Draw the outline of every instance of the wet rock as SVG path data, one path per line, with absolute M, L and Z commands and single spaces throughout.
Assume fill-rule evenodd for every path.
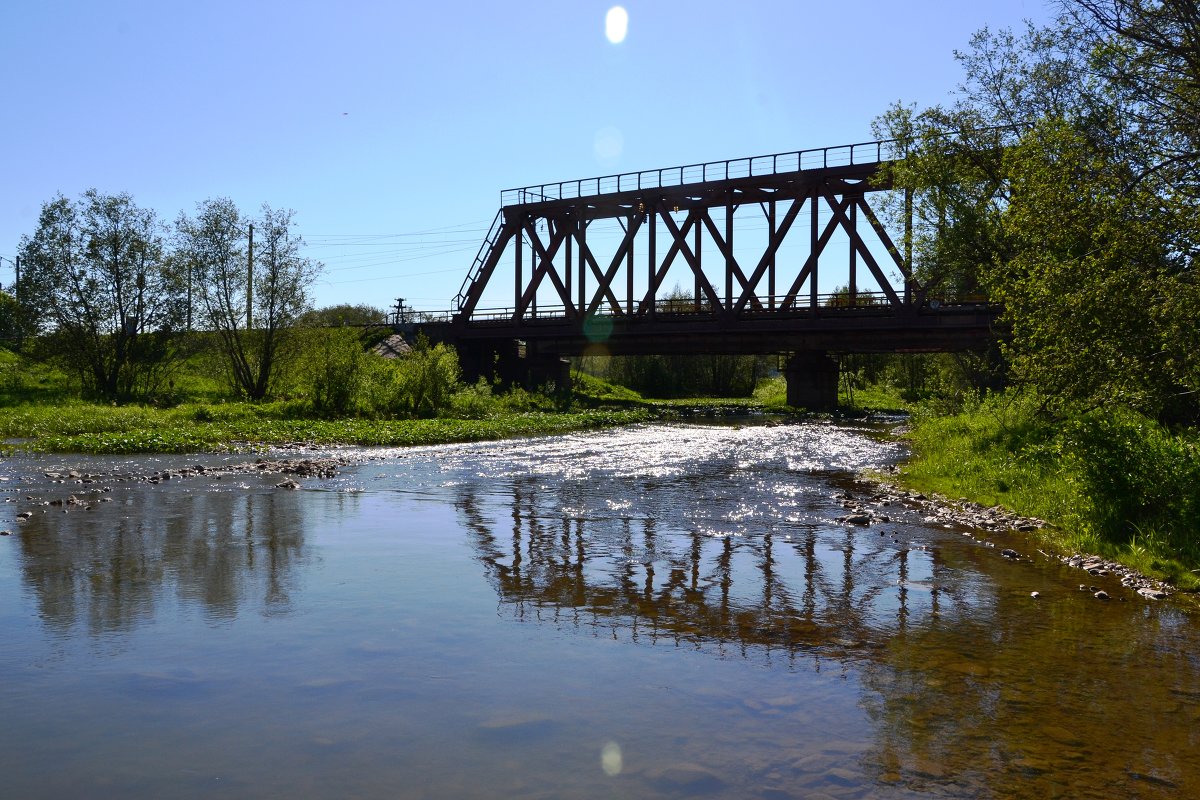
M 293 480 L 289 479 L 275 485 L 279 488 L 291 490 L 295 490 L 300 488 L 300 484 Z
M 1100 590 L 1095 592 L 1093 596 L 1097 599 L 1102 600 L 1109 600 L 1110 596 L 1104 590 Z
M 1164 599 L 1168 596 L 1166 592 L 1148 587 L 1144 587 L 1137 590 L 1138 594 L 1149 599 L 1159 600 Z
M 1019 554 L 1014 550 L 1010 548 L 1006 548 L 1002 550 L 1002 555 L 1007 558 L 1012 559 L 1019 559 Z
M 1040 597 L 1040 593 L 1037 591 L 1032 591 L 1030 595 L 1032 599 L 1036 599 Z
M 33 516 L 33 512 L 29 511 L 21 511 L 16 516 L 18 520 L 23 521 L 28 519 Z
M 0 536 L 10 536 L 12 532 L 6 529 L 4 530 L 0 530 Z

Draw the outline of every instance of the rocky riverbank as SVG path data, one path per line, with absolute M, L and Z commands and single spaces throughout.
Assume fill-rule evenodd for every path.
M 920 514 L 926 522 L 967 529 L 962 532 L 979 540 L 986 546 L 996 547 L 989 537 L 1000 538 L 1006 534 L 1017 533 L 1036 536 L 1038 532 L 1051 527 L 1045 520 L 1018 515 L 999 506 L 987 507 L 961 497 L 957 500 L 908 490 L 888 481 L 886 475 L 857 475 L 858 492 L 843 492 L 836 496 L 848 513 L 836 519 L 843 524 L 862 525 L 887 524 L 901 509 Z M 1165 599 L 1173 591 L 1171 587 L 1122 564 L 1085 553 L 1054 554 L 1035 547 L 1041 557 L 1057 561 L 1082 572 L 1084 578 L 1112 576 L 1137 596 L 1151 600 Z M 1098 600 L 1110 600 L 1109 592 L 1088 583 L 1081 583 L 1078 589 L 1092 593 Z M 1001 547 L 1001 557 L 1019 560 L 1033 558 L 1012 547 Z
M 72 511 L 91 511 L 109 502 L 114 485 L 136 483 L 155 485 L 192 479 L 221 480 L 228 477 L 251 474 L 284 476 L 284 480 L 274 484 L 276 488 L 291 490 L 300 488 L 302 479 L 328 479 L 335 476 L 339 468 L 357 463 L 361 460 L 345 456 L 326 456 L 277 459 L 258 458 L 252 461 L 211 466 L 199 464 L 173 469 L 138 472 L 83 472 L 75 470 L 49 471 L 42 474 L 52 486 L 72 487 L 61 494 L 51 492 L 27 493 L 21 498 L 6 498 L 6 502 L 16 502 L 23 507 L 14 517 L 18 523 L 25 522 L 37 513 L 45 513 L 51 510 Z M 10 530 L 0 530 L 0 536 L 12 534 Z

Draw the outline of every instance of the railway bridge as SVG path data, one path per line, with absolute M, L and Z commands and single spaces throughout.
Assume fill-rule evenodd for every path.
M 502 204 L 447 317 L 418 325 L 434 340 L 454 343 L 467 377 L 498 374 L 508 380 L 564 380 L 565 358 L 590 354 L 786 354 L 788 401 L 792 405 L 821 410 L 835 407 L 838 381 L 836 354 L 874 352 L 943 352 L 985 348 L 992 339 L 999 308 L 980 299 L 941 297 L 938 286 L 917 281 L 910 247 L 912 218 L 911 196 L 894 188 L 885 167 L 897 156 L 895 142 L 877 141 L 522 187 L 502 192 Z M 882 219 L 900 220 L 905 229 L 893 237 Z M 884 216 L 869 200 L 888 199 L 892 213 Z

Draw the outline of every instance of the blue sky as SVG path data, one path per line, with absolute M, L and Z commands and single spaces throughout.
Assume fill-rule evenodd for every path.
M 314 293 L 317 306 L 346 302 L 389 306 L 399 296 L 421 309 L 447 309 L 497 208 L 501 190 L 528 184 L 869 140 L 871 119 L 897 99 L 926 106 L 946 101 L 961 76 L 952 56 L 979 27 L 1018 27 L 1025 18 L 1044 22 L 1054 9 L 1042 0 L 866 2 L 626 2 L 629 35 L 618 45 L 606 39 L 604 21 L 612 2 L 372 2 L 105 0 L 7 0 L 0 7 L 0 259 L 0 283 L 8 287 L 19 238 L 33 231 L 40 206 L 59 192 L 73 198 L 91 186 L 106 192 L 126 191 L 168 220 L 206 198 L 228 196 L 248 212 L 264 203 L 294 209 L 310 254 L 328 267 Z

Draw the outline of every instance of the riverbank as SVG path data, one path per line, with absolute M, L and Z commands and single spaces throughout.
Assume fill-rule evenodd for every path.
M 1188 466 L 1196 451 L 1187 443 L 1140 419 L 1096 417 L 1051 421 L 1037 414 L 1029 400 L 1002 396 L 955 415 L 914 414 L 906 425 L 892 432 L 912 448 L 912 458 L 893 474 L 878 476 L 885 484 L 930 498 L 940 507 L 961 510 L 969 520 L 986 521 L 986 515 L 1003 508 L 1025 521 L 1026 533 L 1055 558 L 1113 572 L 1126 571 L 1141 585 L 1190 592 L 1200 591 L 1200 565 L 1195 530 L 1186 528 L 1195 489 L 1188 479 Z
M 164 410 L 141 406 L 109 407 L 82 403 L 47 407 L 22 407 L 0 411 L 0 434 L 7 438 L 8 450 L 110 454 L 218 452 L 296 445 L 416 446 L 555 434 L 638 423 L 651 419 L 652 413 L 645 409 L 589 409 L 563 412 L 535 411 L 494 413 L 478 419 L 447 418 L 386 420 L 350 418 L 328 420 L 288 416 L 288 410 L 277 404 L 231 404 L 216 406 L 185 406 Z

